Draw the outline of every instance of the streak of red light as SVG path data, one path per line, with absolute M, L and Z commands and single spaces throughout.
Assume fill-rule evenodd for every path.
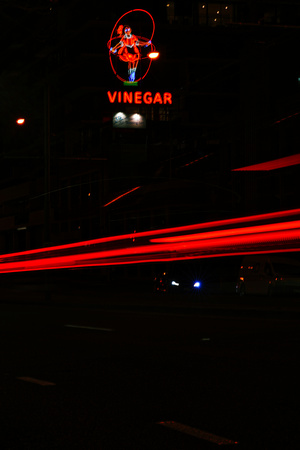
M 298 221 L 284 222 L 272 224 L 261 225 L 253 227 L 233 228 L 234 229 L 219 230 L 211 232 L 196 233 L 189 235 L 183 235 L 167 237 L 160 238 L 150 239 L 150 242 L 160 243 L 167 242 L 177 242 L 190 241 L 210 239 L 216 237 L 226 237 L 233 236 L 250 234 L 254 234 L 266 232 L 268 233 L 274 230 L 278 231 L 283 230 L 287 231 L 291 229 L 296 229 L 300 228 L 300 220 Z
M 68 255 L 55 255 L 34 259 L 12 260 L 11 255 L 5 255 L 1 257 L 0 272 L 14 272 L 78 267 L 125 264 L 181 259 L 201 258 L 211 256 L 226 256 L 235 254 L 264 252 L 264 245 L 269 248 L 276 244 L 281 251 L 280 245 L 284 244 L 286 250 L 293 251 L 300 248 L 300 221 L 288 222 L 227 230 L 219 230 L 212 233 L 197 234 L 194 240 L 185 240 L 183 236 L 179 236 L 177 241 L 149 242 L 140 245 L 127 242 L 125 247 L 90 251 Z M 288 248 L 288 244 L 293 245 Z M 134 235 L 137 237 L 139 233 Z
M 300 154 L 297 154 L 293 155 L 277 159 L 265 162 L 247 166 L 235 169 L 232 169 L 232 171 L 268 171 L 282 168 L 300 164 Z
M 286 117 L 280 119 L 274 122 L 273 125 L 278 124 L 286 120 L 296 116 L 300 114 L 300 112 L 296 112 L 296 113 L 290 115 Z
M 229 219 L 208 222 L 197 224 L 154 230 L 107 237 L 73 243 L 24 251 L 20 252 L 0 255 L 0 264 L 6 260 L 15 257 L 34 257 L 40 254 L 46 255 L 54 251 L 71 250 L 75 251 L 81 249 L 98 245 L 115 243 L 119 241 L 131 241 L 135 239 L 147 237 L 151 238 L 158 235 L 166 235 L 174 233 L 182 233 L 196 230 L 213 228 L 226 226 L 230 225 L 245 224 L 253 222 L 263 221 L 286 218 L 300 215 L 300 209 L 294 209 L 292 210 L 280 211 L 276 212 Z
M 140 186 L 138 186 L 120 195 L 104 205 L 103 206 L 105 207 L 113 203 L 114 202 L 115 202 L 121 198 L 140 188 Z

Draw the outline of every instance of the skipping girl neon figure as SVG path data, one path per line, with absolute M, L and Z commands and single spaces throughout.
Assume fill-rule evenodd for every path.
M 110 48 L 110 51 L 118 56 L 120 60 L 128 63 L 128 76 L 130 82 L 134 82 L 136 77 L 136 71 L 138 64 L 141 59 L 141 55 L 140 51 L 138 47 L 147 47 L 151 44 L 151 40 L 146 40 L 143 38 L 138 37 L 132 34 L 132 30 L 130 26 L 126 26 L 120 25 L 117 30 L 117 33 L 121 40 L 115 46 Z

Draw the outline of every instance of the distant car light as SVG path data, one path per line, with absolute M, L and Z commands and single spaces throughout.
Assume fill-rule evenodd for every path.
M 172 281 L 171 284 L 173 286 L 179 286 L 179 283 L 175 281 Z
M 201 283 L 198 281 L 196 281 L 193 286 L 195 288 L 200 288 L 201 287 Z

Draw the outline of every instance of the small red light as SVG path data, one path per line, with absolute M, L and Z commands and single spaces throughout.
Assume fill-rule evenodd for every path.
M 16 123 L 19 125 L 23 125 L 25 123 L 25 119 L 24 118 L 20 118 L 16 120 Z

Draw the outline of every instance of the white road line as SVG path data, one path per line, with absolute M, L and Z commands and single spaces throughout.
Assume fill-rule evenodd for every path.
M 17 379 L 28 382 L 36 384 L 43 386 L 52 386 L 56 385 L 55 383 L 47 381 L 34 378 L 30 377 L 16 377 L 16 379 Z
M 177 422 L 171 421 L 163 421 L 161 422 L 157 422 L 157 424 L 176 430 L 195 437 L 201 439 L 214 443 L 218 445 L 227 445 L 238 444 L 238 442 L 203 431 Z
M 115 329 L 106 328 L 96 327 L 86 326 L 74 325 L 70 324 L 66 324 L 65 327 L 72 328 L 80 329 L 95 330 L 100 331 L 113 332 L 114 330 Z

